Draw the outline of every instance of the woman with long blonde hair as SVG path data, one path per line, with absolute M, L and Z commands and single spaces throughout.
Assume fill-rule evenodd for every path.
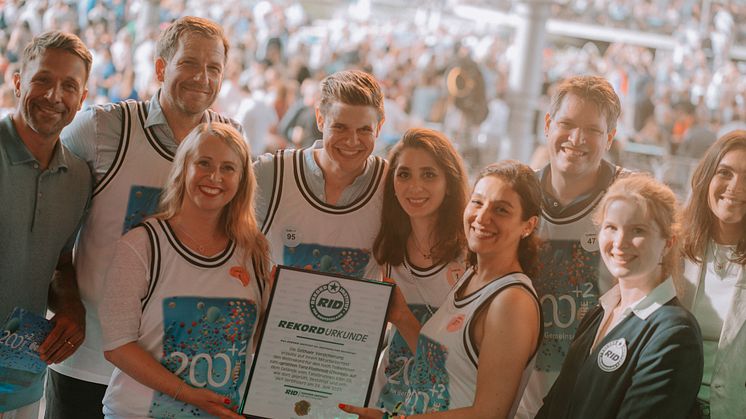
M 255 183 L 248 146 L 238 131 L 225 123 L 204 123 L 195 128 L 180 145 L 161 200 L 161 212 L 120 238 L 107 278 L 104 302 L 100 309 L 106 359 L 116 366 L 103 401 L 106 417 L 177 417 L 181 415 L 241 418 L 235 412 L 240 402 L 239 387 L 246 373 L 246 359 L 261 311 L 268 260 L 268 245 L 258 229 L 253 210 Z

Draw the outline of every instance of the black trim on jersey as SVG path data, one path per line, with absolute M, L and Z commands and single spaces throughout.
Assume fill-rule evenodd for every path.
M 262 233 L 267 235 L 270 227 L 279 207 L 279 202 L 282 195 L 284 166 L 284 159 L 283 150 L 279 150 L 275 153 L 275 157 L 273 162 L 274 174 L 274 178 L 267 214 L 261 229 Z
M 226 117 L 225 117 L 220 114 L 209 109 L 206 110 L 207 114 L 207 118 L 208 122 L 212 122 L 216 121 L 222 123 L 230 124 L 230 120 Z
M 113 179 L 121 167 L 129 145 L 132 122 L 132 116 L 127 102 L 122 101 L 118 104 L 122 109 L 122 121 L 120 131 L 120 139 L 114 160 L 99 182 L 95 186 L 91 195 L 94 197 L 106 188 L 107 186 Z
M 540 328 L 536 346 L 533 352 L 527 362 L 527 366 L 537 353 L 541 344 L 544 330 L 543 323 L 543 318 L 541 310 L 541 306 L 538 297 L 534 291 L 524 283 L 516 279 L 515 282 L 509 282 L 498 289 L 491 295 L 481 302 L 467 322 L 463 329 L 462 338 L 465 351 L 469 359 L 476 369 L 478 366 L 479 351 L 471 337 L 471 328 L 472 322 L 486 305 L 489 303 L 503 291 L 509 288 L 517 286 L 526 289 L 535 300 L 539 314 L 539 322 Z
M 355 211 L 366 205 L 373 197 L 383 177 L 385 165 L 384 161 L 378 157 L 374 157 L 374 173 L 370 183 L 367 185 L 363 194 L 348 205 L 341 206 L 331 205 L 322 201 L 311 192 L 306 179 L 303 154 L 305 149 L 293 151 L 293 171 L 296 184 L 301 194 L 312 207 L 322 212 L 337 215 L 347 214 Z
M 173 163 L 174 154 L 167 149 L 158 138 L 151 126 L 147 128 L 145 126 L 148 113 L 144 102 L 137 102 L 138 114 L 143 130 L 148 141 L 158 154 L 167 160 Z
M 605 164 L 613 171 L 607 184 L 603 187 L 598 189 L 593 196 L 584 201 L 585 205 L 578 209 L 575 213 L 562 217 L 553 216 L 546 209 L 546 199 L 543 199 L 542 212 L 542 218 L 548 222 L 557 225 L 571 224 L 585 217 L 594 210 L 610 186 L 621 176 L 630 172 L 620 166 L 616 166 L 603 160 L 601 164 Z M 543 171 L 549 169 L 547 168 L 538 172 L 540 176 Z M 543 178 L 539 180 L 543 182 Z
M 404 267 L 408 270 L 411 275 L 418 278 L 423 278 L 430 277 L 438 273 L 444 269 L 449 263 L 436 264 L 425 268 L 415 265 L 409 260 L 408 256 L 405 251 L 405 256 L 403 262 Z
M 265 278 L 261 277 L 258 273 L 256 260 L 254 256 L 252 256 L 251 260 L 252 264 L 252 268 L 254 275 L 255 282 L 257 283 L 258 291 L 259 289 L 260 300 L 263 301 L 264 285 Z
M 454 306 L 457 308 L 462 308 L 468 305 L 480 297 L 482 292 L 488 287 L 492 284 L 501 279 L 507 276 L 515 274 L 523 274 L 522 272 L 514 271 L 515 272 L 510 272 L 497 278 L 484 285 L 479 289 L 473 292 L 469 295 L 459 298 L 458 296 L 461 289 L 465 286 L 468 279 L 464 280 L 458 287 L 455 291 L 454 298 Z M 473 277 L 476 271 L 472 270 L 470 272 L 469 278 Z
M 161 263 L 160 244 L 158 236 L 150 222 L 146 222 L 139 225 L 145 228 L 150 244 L 151 251 L 150 266 L 150 276 L 148 284 L 148 290 L 146 296 L 141 301 L 141 308 L 144 309 L 152 296 L 160 277 L 160 267 Z
M 166 221 L 158 219 L 157 221 L 160 227 L 164 232 L 167 239 L 175 251 L 181 255 L 186 261 L 195 266 L 202 268 L 214 268 L 222 265 L 228 261 L 232 256 L 235 249 L 235 241 L 231 240 L 223 251 L 219 254 L 213 257 L 206 257 L 195 253 L 180 241 L 174 232 L 170 224 Z
M 571 215 L 573 216 L 558 218 L 554 218 L 550 215 L 542 208 L 541 214 L 543 219 L 551 224 L 560 225 L 570 224 L 582 219 L 595 209 L 598 204 L 605 194 L 607 189 L 604 189 L 597 194 L 597 195 L 591 202 L 588 206 L 584 207 L 583 210 L 578 213 Z

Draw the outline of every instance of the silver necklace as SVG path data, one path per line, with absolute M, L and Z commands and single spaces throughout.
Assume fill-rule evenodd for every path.
M 218 247 L 218 245 L 214 243 L 214 240 L 207 244 L 203 244 L 202 245 L 203 241 L 198 240 L 188 232 L 181 222 L 179 222 L 174 224 L 177 228 L 187 236 L 195 247 L 198 252 L 202 254 L 206 254 L 207 250 L 214 247 Z
M 719 274 L 725 273 L 728 269 L 730 265 L 731 261 L 731 257 L 732 249 L 727 246 L 722 246 L 717 243 L 713 243 L 713 258 L 715 271 Z

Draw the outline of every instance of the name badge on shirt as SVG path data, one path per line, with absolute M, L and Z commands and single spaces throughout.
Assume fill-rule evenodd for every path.
M 297 247 L 300 242 L 300 234 L 295 226 L 288 226 L 284 229 L 283 238 L 283 242 L 284 246 L 289 248 L 293 248 Z
M 595 252 L 599 250 L 599 245 L 597 241 L 597 233 L 596 230 L 584 233 L 580 240 L 580 244 L 583 249 L 588 252 Z
M 618 369 L 624 362 L 626 358 L 627 352 L 626 342 L 624 338 L 620 338 L 612 341 L 604 345 L 599 353 L 597 362 L 600 369 L 605 372 L 612 372 Z

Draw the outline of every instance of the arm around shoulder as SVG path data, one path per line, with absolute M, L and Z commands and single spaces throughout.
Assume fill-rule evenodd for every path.
M 121 143 L 123 112 L 122 107 L 116 103 L 110 103 L 105 105 L 97 105 L 91 106 L 78 113 L 72 123 L 65 127 L 60 135 L 61 141 L 68 149 L 87 163 L 96 181 L 100 180 L 111 166 Z

